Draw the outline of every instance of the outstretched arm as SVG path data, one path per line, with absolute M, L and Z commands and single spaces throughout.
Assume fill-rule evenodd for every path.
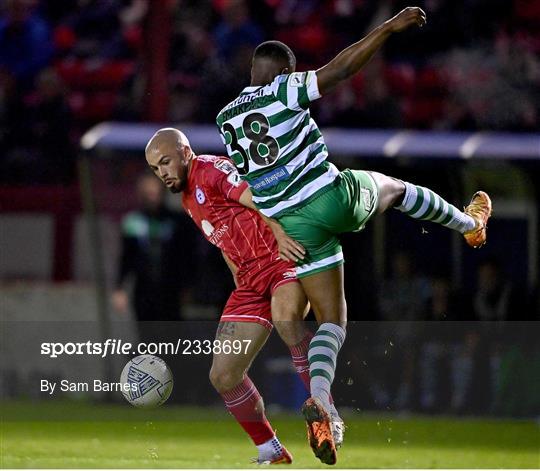
M 400 32 L 414 25 L 423 26 L 426 22 L 426 15 L 424 11 L 417 7 L 407 7 L 395 16 L 384 23 L 371 32 L 364 38 L 345 49 L 326 65 L 316 71 L 319 91 L 322 96 L 332 90 L 338 83 L 347 79 L 358 72 L 371 58 L 392 33 Z
M 243 205 L 258 212 L 265 222 L 271 229 L 278 244 L 280 257 L 284 260 L 289 261 L 295 261 L 304 259 L 305 251 L 301 244 L 289 237 L 283 229 L 279 222 L 274 219 L 264 216 L 257 208 L 252 199 L 252 194 L 249 188 L 247 188 L 240 197 L 239 202 Z

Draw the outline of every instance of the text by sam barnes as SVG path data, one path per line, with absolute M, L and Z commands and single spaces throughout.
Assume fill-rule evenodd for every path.
M 107 382 L 97 379 L 90 382 L 74 382 L 67 380 L 62 380 L 59 382 L 50 381 L 43 378 L 40 382 L 40 388 L 41 392 L 46 392 L 52 395 L 57 391 L 64 392 L 87 392 L 91 391 L 98 392 L 108 392 L 113 391 L 124 392 L 137 391 L 137 384 L 131 383 Z

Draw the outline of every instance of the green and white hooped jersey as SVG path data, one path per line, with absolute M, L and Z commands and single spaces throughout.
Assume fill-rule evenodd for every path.
M 277 76 L 271 84 L 260 87 L 246 87 L 238 97 L 221 110 L 216 119 L 224 143 L 241 176 L 250 185 L 254 202 L 265 216 L 276 217 L 312 198 L 327 188 L 339 174 L 337 168 L 326 160 L 328 153 L 323 137 L 309 111 L 309 104 L 321 96 L 318 89 L 316 72 L 309 71 Z

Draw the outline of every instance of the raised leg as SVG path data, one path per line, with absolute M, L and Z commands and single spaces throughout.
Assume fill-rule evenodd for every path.
M 468 244 L 475 248 L 481 247 L 486 241 L 486 234 L 487 222 L 491 214 L 492 208 L 491 201 L 488 195 L 482 191 L 476 192 L 463 212 L 455 206 L 449 203 L 430 189 L 399 180 L 376 172 L 370 172 L 378 187 L 379 193 L 379 201 L 377 212 L 381 213 L 392 207 L 415 219 L 431 221 L 462 233 Z

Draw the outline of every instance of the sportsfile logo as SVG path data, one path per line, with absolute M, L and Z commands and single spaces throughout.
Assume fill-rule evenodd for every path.
M 130 342 L 126 342 L 121 339 L 112 339 L 108 338 L 103 342 L 95 342 L 91 341 L 81 342 L 45 342 L 41 343 L 40 353 L 51 358 L 55 358 L 65 355 L 95 355 L 103 358 L 109 355 L 151 354 L 177 354 L 181 347 L 181 338 L 176 343 L 170 342 L 152 342 L 146 343 L 142 342 L 134 345 Z
M 142 342 L 134 345 L 129 342 L 125 342 L 120 339 L 108 339 L 103 342 L 69 342 L 65 343 L 57 342 L 42 342 L 40 353 L 54 359 L 64 355 L 97 355 L 104 357 L 111 355 L 141 355 L 145 354 L 156 355 L 189 355 L 229 353 L 235 354 L 246 353 L 251 340 L 226 340 L 222 341 L 218 339 L 211 340 L 207 339 L 179 339 L 174 342 Z

